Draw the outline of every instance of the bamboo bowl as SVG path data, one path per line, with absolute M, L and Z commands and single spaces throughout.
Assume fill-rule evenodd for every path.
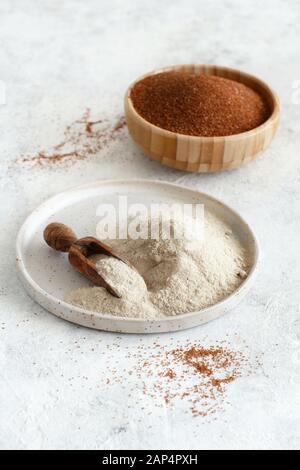
M 130 135 L 141 150 L 152 159 L 170 167 L 181 170 L 193 172 L 210 172 L 226 170 L 236 168 L 253 160 L 257 155 L 268 147 L 274 136 L 278 127 L 280 112 L 280 104 L 277 96 L 266 83 L 253 76 L 235 69 L 211 65 L 181 65 L 164 68 L 144 75 L 130 85 L 125 96 L 125 116 Z M 163 129 L 152 124 L 146 120 L 135 110 L 130 96 L 132 88 L 136 82 L 150 75 L 172 70 L 191 72 L 228 78 L 242 83 L 249 86 L 264 96 L 269 104 L 271 112 L 269 118 L 261 125 L 249 131 L 229 136 L 205 137 L 180 134 Z

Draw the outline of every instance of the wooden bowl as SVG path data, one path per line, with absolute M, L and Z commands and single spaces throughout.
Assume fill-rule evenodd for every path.
M 142 76 L 128 87 L 125 97 L 125 115 L 130 135 L 138 146 L 152 159 L 170 167 L 191 172 L 208 172 L 219 171 L 236 168 L 254 159 L 257 155 L 268 147 L 275 134 L 279 124 L 280 108 L 278 97 L 266 83 L 253 76 L 235 69 L 211 65 L 180 65 L 161 69 Z M 180 134 L 163 129 L 152 124 L 146 120 L 135 110 L 130 96 L 132 88 L 136 82 L 150 75 L 173 70 L 191 72 L 198 74 L 212 75 L 231 79 L 245 84 L 260 93 L 268 101 L 271 111 L 270 117 L 261 125 L 249 131 L 229 136 L 205 137 Z

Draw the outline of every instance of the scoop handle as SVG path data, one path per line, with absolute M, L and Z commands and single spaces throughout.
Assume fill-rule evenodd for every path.
M 52 248 L 58 251 L 64 252 L 68 252 L 72 244 L 76 242 L 77 238 L 75 234 L 72 229 L 65 225 L 61 223 L 53 222 L 55 223 L 48 224 L 43 233 L 45 242 Z

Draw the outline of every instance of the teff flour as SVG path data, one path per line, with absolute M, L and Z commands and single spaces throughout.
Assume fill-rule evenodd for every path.
M 203 241 L 196 240 L 191 242 L 188 238 L 174 239 L 132 239 L 108 241 L 112 246 L 136 267 L 137 272 L 115 258 L 97 255 L 94 259 L 98 270 L 121 295 L 120 299 L 112 296 L 106 289 L 99 287 L 85 287 L 77 289 L 67 295 L 66 300 L 71 303 L 87 310 L 107 313 L 124 317 L 152 319 L 162 316 L 167 316 L 196 311 L 212 305 L 223 299 L 233 292 L 247 275 L 248 265 L 246 253 L 240 243 L 226 224 L 207 210 L 205 216 Z

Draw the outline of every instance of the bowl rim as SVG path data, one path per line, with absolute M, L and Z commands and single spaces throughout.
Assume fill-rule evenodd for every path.
M 180 64 L 168 66 L 153 70 L 140 76 L 130 84 L 125 93 L 125 118 L 126 116 L 126 103 L 129 107 L 130 112 L 136 116 L 143 124 L 145 126 L 149 127 L 153 132 L 162 134 L 173 138 L 177 135 L 180 139 L 197 140 L 202 140 L 205 142 L 214 141 L 214 142 L 227 140 L 228 141 L 240 140 L 243 137 L 250 137 L 255 135 L 259 132 L 263 131 L 279 118 L 281 106 L 279 98 L 276 92 L 265 82 L 256 76 L 240 70 L 230 67 L 211 64 L 201 64 L 192 63 L 188 64 Z M 209 70 L 220 70 L 226 72 L 232 72 L 248 78 L 250 81 L 254 82 L 265 89 L 272 101 L 273 105 L 273 109 L 267 120 L 258 126 L 254 128 L 244 132 L 236 134 L 221 136 L 200 136 L 178 133 L 159 127 L 142 117 L 135 108 L 130 95 L 131 91 L 135 84 L 149 76 L 159 74 L 159 73 L 182 69 L 188 67 L 196 67 L 204 67 Z M 215 75 L 213 72 L 211 75 Z

